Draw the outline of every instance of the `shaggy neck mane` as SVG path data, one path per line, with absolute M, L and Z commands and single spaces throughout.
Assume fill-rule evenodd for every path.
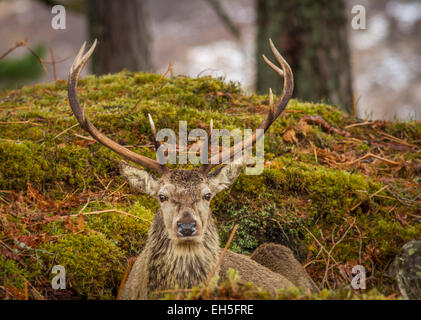
M 150 259 L 148 263 L 148 292 L 152 293 L 156 291 L 178 288 L 190 288 L 206 281 L 208 276 L 216 264 L 218 259 L 220 250 L 219 245 L 219 240 L 215 225 L 212 216 L 209 217 L 207 227 L 205 231 L 201 242 L 178 244 L 174 241 L 170 239 L 166 230 L 162 216 L 162 212 L 158 210 L 150 230 L 145 250 L 148 250 Z

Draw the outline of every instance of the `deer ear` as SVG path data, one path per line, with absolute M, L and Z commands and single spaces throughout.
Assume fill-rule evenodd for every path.
M 227 188 L 233 184 L 236 180 L 246 165 L 246 161 L 243 157 L 229 164 L 223 166 L 211 172 L 208 176 L 209 181 L 211 190 L 215 193 L 217 193 Z
M 124 161 L 120 161 L 120 173 L 127 181 L 131 188 L 141 193 L 150 194 L 148 195 L 156 196 L 158 191 L 159 187 L 158 179 L 154 176 L 146 171 L 139 168 L 131 165 Z

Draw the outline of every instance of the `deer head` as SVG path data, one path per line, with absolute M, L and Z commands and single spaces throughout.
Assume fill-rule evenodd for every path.
M 207 164 L 202 164 L 198 170 L 171 170 L 164 164 L 136 153 L 113 141 L 100 132 L 89 120 L 79 104 L 76 88 L 80 72 L 94 51 L 97 41 L 91 47 L 84 55 L 86 43 L 82 46 L 71 68 L 68 83 L 68 96 L 70 105 L 74 114 L 81 126 L 85 130 L 95 139 L 102 144 L 123 157 L 141 166 L 155 171 L 160 177 L 154 175 L 124 161 L 120 162 L 120 172 L 127 180 L 130 186 L 139 192 L 148 194 L 158 200 L 165 227 L 169 238 L 177 243 L 201 242 L 209 224 L 210 210 L 210 201 L 217 193 L 227 188 L 235 181 L 246 164 L 244 157 L 211 171 L 219 164 L 228 159 L 233 159 L 238 154 L 247 148 L 252 147 L 282 112 L 285 108 L 292 95 L 294 83 L 291 69 L 270 40 L 269 41 L 272 51 L 282 68 L 278 67 L 263 56 L 267 64 L 284 79 L 284 87 L 280 97 L 275 103 L 270 89 L 270 104 L 267 116 L 261 123 L 256 131 L 239 145 L 235 145 L 227 150 L 213 154 L 209 158 Z M 155 126 L 151 116 L 149 115 L 150 124 L 155 147 L 158 151 L 161 143 L 157 140 Z
M 120 162 L 120 172 L 127 180 L 130 186 L 139 192 L 151 195 L 159 202 L 160 208 L 167 233 L 170 239 L 178 243 L 191 241 L 198 242 L 202 241 L 204 232 L 207 228 L 210 211 L 210 202 L 214 195 L 228 187 L 233 183 L 238 176 L 245 165 L 245 161 L 241 157 L 238 161 L 214 171 L 207 175 L 202 173 L 197 170 L 170 170 L 159 178 L 143 170 L 129 164 L 124 161 Z

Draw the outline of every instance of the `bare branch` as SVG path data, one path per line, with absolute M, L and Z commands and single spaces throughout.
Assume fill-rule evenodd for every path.
M 218 16 L 221 21 L 225 26 L 237 40 L 241 40 L 241 33 L 239 29 L 232 20 L 226 12 L 222 7 L 220 2 L 218 1 L 220 0 L 206 0 L 206 1 L 212 8 Z

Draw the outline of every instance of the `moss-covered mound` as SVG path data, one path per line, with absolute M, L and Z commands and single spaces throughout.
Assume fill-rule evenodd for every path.
M 319 286 L 326 289 L 319 298 L 337 297 L 352 298 L 356 294 L 340 293 L 350 283 L 352 267 L 361 263 L 367 270 L 367 287 L 377 291 L 360 297 L 378 297 L 379 292 L 385 296 L 398 297 L 398 292 L 393 280 L 386 276 L 386 269 L 404 242 L 421 238 L 420 214 L 421 123 L 360 122 L 331 106 L 292 100 L 283 115 L 273 125 L 265 137 L 265 171 L 259 176 L 242 175 L 231 189 L 220 194 L 213 201 L 213 211 L 218 223 L 223 246 L 235 224 L 240 225 L 230 248 L 238 252 L 250 253 L 260 244 L 268 241 L 282 243 L 290 247 Z M 38 299 L 79 298 L 115 298 L 129 259 L 141 251 L 157 205 L 155 200 L 147 196 L 133 195 L 118 173 L 119 156 L 92 140 L 78 125 L 67 102 L 66 82 L 51 83 L 0 92 L 0 297 Z M 236 84 L 208 77 L 193 79 L 182 77 L 161 80 L 159 75 L 123 72 L 118 74 L 99 77 L 90 76 L 80 81 L 79 96 L 92 122 L 110 137 L 137 152 L 154 157 L 147 114 L 151 113 L 158 128 L 170 128 L 178 133 L 178 120 L 187 120 L 189 130 L 199 127 L 206 129 L 211 118 L 215 128 L 256 128 L 267 109 L 267 96 L 245 95 Z M 58 264 L 66 266 L 67 290 L 51 289 L 52 267 Z M 306 297 L 296 292 L 279 294 L 278 298 L 301 298 Z M 235 297 L 267 297 L 248 292 Z M 228 290 L 225 285 L 217 295 L 222 298 Z

